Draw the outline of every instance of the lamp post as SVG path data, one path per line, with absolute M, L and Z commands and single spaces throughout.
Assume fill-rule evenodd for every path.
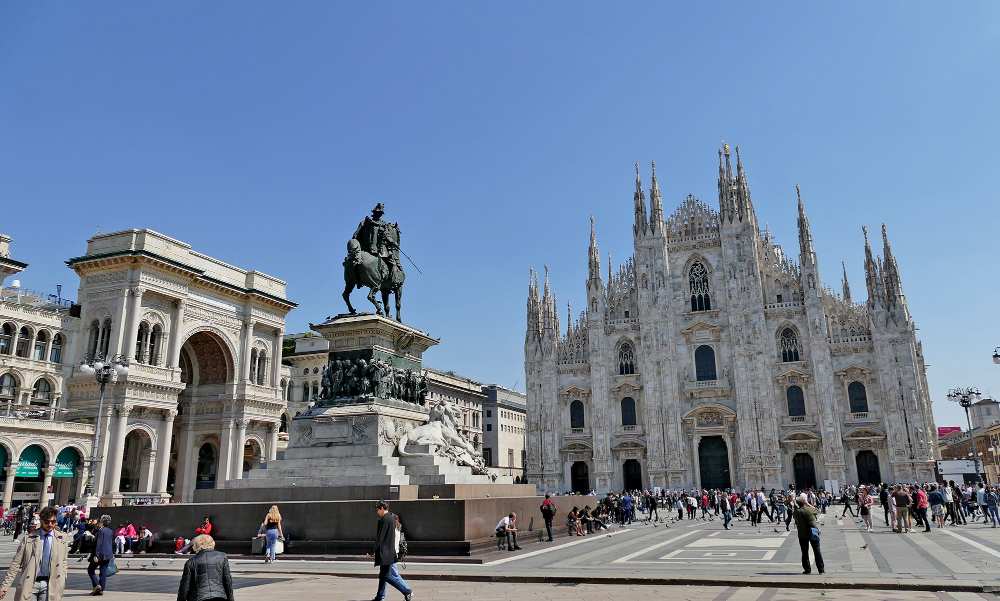
M 106 362 L 100 354 L 92 357 L 86 357 L 79 367 L 82 373 L 93 375 L 100 386 L 100 395 L 90 462 L 89 462 L 85 492 L 88 508 L 97 503 L 93 500 L 95 493 L 95 476 L 97 464 L 101 461 L 100 454 L 101 428 L 100 420 L 102 416 L 106 385 L 116 383 L 120 377 L 125 377 L 128 373 L 128 359 L 123 355 L 116 355 Z
M 980 398 L 981 394 L 978 388 L 970 387 L 958 388 L 951 389 L 947 395 L 948 400 L 959 404 L 965 411 L 970 436 L 972 451 L 969 455 L 973 457 L 976 473 L 976 482 L 982 481 L 978 458 L 975 454 L 977 450 L 975 436 L 971 424 L 969 409 L 974 402 Z

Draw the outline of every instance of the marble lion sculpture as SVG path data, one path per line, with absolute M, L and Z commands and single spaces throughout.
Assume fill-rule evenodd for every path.
M 485 473 L 485 464 L 475 449 L 460 433 L 457 425 L 461 417 L 457 408 L 444 401 L 439 401 L 430 409 L 429 422 L 403 433 L 396 444 L 399 456 L 416 455 L 406 451 L 406 444 L 429 445 L 431 454 L 450 456 L 459 463 L 472 467 L 475 473 Z

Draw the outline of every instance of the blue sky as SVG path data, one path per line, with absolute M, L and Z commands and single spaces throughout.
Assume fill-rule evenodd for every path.
M 601 250 L 622 259 L 631 252 L 632 163 L 655 160 L 669 211 L 689 192 L 715 204 L 715 151 L 722 140 L 741 145 L 758 214 L 796 256 L 794 185 L 803 187 L 826 284 L 838 285 L 840 261 L 846 259 L 855 296 L 864 297 L 861 224 L 888 224 L 909 302 L 923 338 L 939 425 L 958 424 L 961 416 L 943 397 L 952 385 L 975 385 L 1000 396 L 1000 369 L 989 358 L 999 344 L 997 250 L 1000 4 L 985 1 L 950 5 L 930 2 L 746 3 L 339 3 L 335 2 L 3 3 L 0 14 L 0 230 L 14 236 L 14 256 L 30 263 L 23 285 L 40 289 L 78 285 L 63 260 L 82 253 L 89 235 L 130 227 L 150 227 L 189 242 L 199 251 L 282 277 L 300 308 L 289 317 L 289 332 L 341 310 L 343 244 L 377 200 L 402 227 L 404 248 L 424 271 L 409 270 L 404 319 L 444 340 L 427 358 L 430 365 L 521 388 L 527 267 L 549 265 L 562 312 L 567 300 L 582 308 L 589 214 L 597 218 Z

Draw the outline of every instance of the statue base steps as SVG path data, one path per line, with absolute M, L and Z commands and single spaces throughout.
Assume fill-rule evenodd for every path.
M 410 483 L 418 485 L 469 484 L 513 484 L 513 478 L 509 476 L 499 476 L 495 482 L 491 476 L 474 474 L 470 467 L 455 464 L 449 457 L 432 454 L 429 445 L 419 445 L 409 444 L 405 450 L 407 454 L 397 458 L 400 465 L 404 467 L 410 479 Z

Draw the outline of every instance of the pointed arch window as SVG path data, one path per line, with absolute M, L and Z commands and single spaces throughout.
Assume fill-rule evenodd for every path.
M 695 350 L 696 381 L 708 381 L 717 380 L 717 373 L 715 355 L 714 349 L 710 346 L 706 345 L 701 345 Z
M 148 364 L 155 366 L 159 364 L 159 355 L 162 338 L 162 327 L 158 324 L 153 327 L 149 337 L 148 352 Z
M 635 360 L 633 348 L 630 343 L 626 342 L 621 345 L 619 349 L 619 375 L 630 375 L 635 373 Z
M 93 358 L 96 356 L 99 347 L 100 329 L 100 324 L 98 320 L 94 320 L 91 324 L 89 331 L 88 348 L 88 357 Z
M 37 381 L 34 385 L 31 398 L 31 402 L 34 404 L 42 404 L 47 405 L 51 403 L 52 397 L 52 385 L 48 380 L 43 378 Z
M 260 350 L 257 357 L 257 370 L 255 382 L 259 385 L 265 385 L 267 360 L 266 351 Z
M 11 323 L 5 323 L 0 330 L 0 354 L 8 355 L 12 354 L 15 328 Z
M 857 381 L 852 381 L 848 387 L 848 394 L 851 413 L 865 413 L 869 411 L 868 401 L 865 384 Z
M 47 356 L 47 348 L 49 340 L 49 334 L 44 330 L 40 330 L 36 336 L 33 348 L 32 358 L 39 361 L 44 361 Z
M 796 333 L 790 328 L 785 328 L 781 333 L 779 339 L 779 351 L 782 362 L 795 362 L 800 361 L 800 355 L 799 342 Z
M 106 357 L 108 356 L 111 334 L 111 330 L 112 322 L 110 318 L 106 318 L 103 323 L 100 333 L 100 352 L 101 356 Z
M 134 357 L 135 361 L 143 363 L 146 349 L 146 343 L 149 331 L 149 325 L 144 321 L 140 323 L 138 330 Z
M 804 394 L 802 388 L 796 385 L 787 387 L 786 392 L 786 398 L 788 413 L 788 415 L 793 417 L 806 415 L 804 399 Z
M 0 376 L 0 399 L 6 401 L 13 402 L 17 400 L 18 390 L 18 382 L 14 375 L 7 373 Z
M 691 312 L 711 310 L 710 283 L 708 271 L 701 262 L 695 262 L 689 270 L 689 283 L 691 299 Z
M 581 429 L 585 428 L 585 410 L 582 401 L 578 400 L 573 400 L 570 405 L 570 425 L 572 429 Z
M 63 344 L 63 338 L 61 334 L 56 334 L 53 338 L 51 348 L 49 354 L 49 360 L 53 363 L 61 363 Z
M 622 425 L 626 427 L 632 426 L 632 427 L 636 426 L 637 422 L 635 400 L 630 397 L 626 397 L 621 400 L 621 409 Z
M 32 338 L 32 331 L 26 326 L 22 326 L 19 332 L 17 342 L 17 347 L 15 353 L 17 357 L 28 358 L 29 356 L 29 350 Z

